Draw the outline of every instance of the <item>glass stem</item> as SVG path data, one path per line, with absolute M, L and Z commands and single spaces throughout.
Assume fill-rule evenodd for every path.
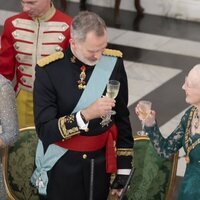
M 143 121 L 141 122 L 142 126 L 142 130 L 144 133 L 144 128 L 145 126 Z

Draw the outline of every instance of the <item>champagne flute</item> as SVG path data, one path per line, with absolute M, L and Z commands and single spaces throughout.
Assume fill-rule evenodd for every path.
M 119 90 L 120 86 L 120 82 L 116 80 L 109 80 L 108 84 L 107 85 L 107 89 L 106 96 L 110 98 L 115 99 L 117 97 Z M 113 115 L 117 114 L 116 113 L 113 109 L 110 114 Z
M 147 134 L 144 129 L 144 121 L 148 116 L 151 112 L 151 107 L 152 103 L 150 101 L 142 100 L 140 102 L 139 100 L 138 109 L 138 116 L 140 117 L 142 126 L 142 130 L 138 131 L 137 134 L 141 136 L 146 136 Z
M 116 80 L 109 80 L 109 82 L 107 84 L 106 96 L 110 98 L 115 99 L 117 97 L 119 90 L 120 86 L 120 82 Z M 111 119 L 111 115 L 115 115 L 117 113 L 113 110 L 112 109 L 110 113 L 109 113 L 104 117 L 102 117 L 102 120 L 100 124 L 102 125 L 103 128 L 106 124 L 108 127 L 108 124 L 112 121 Z

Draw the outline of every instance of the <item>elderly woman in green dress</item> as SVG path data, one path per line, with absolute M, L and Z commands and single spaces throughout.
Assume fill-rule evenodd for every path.
M 7 145 L 11 145 L 16 141 L 18 134 L 18 124 L 15 99 L 15 94 L 12 86 L 10 81 L 5 78 L 1 75 L 0 76 L 0 125 L 0 151 Z M 1 161 L 0 163 L 0 200 L 5 200 L 6 198 L 2 174 Z
M 186 96 L 186 102 L 192 106 L 186 111 L 176 129 L 166 138 L 163 137 L 160 131 L 156 121 L 156 114 L 154 110 L 151 110 L 150 114 L 144 119 L 140 113 L 141 109 L 139 102 L 135 109 L 136 113 L 141 121 L 144 123 L 144 127 L 155 149 L 159 155 L 163 157 L 168 158 L 173 154 L 177 152 L 182 146 L 186 154 L 185 160 L 187 164 L 185 174 L 180 188 L 178 200 L 182 200 L 195 199 L 200 199 L 200 191 L 199 187 L 200 179 L 200 63 L 191 69 L 186 78 L 182 88 L 185 92 Z

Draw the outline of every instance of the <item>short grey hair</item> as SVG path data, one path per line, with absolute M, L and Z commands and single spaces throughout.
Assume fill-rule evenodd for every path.
M 85 41 L 87 33 L 94 31 L 97 37 L 98 36 L 102 36 L 105 34 L 106 26 L 106 25 L 103 19 L 99 16 L 93 12 L 86 11 L 82 11 L 76 16 L 74 18 L 72 22 L 70 30 L 71 38 L 75 39 L 73 40 L 83 41 L 81 42 Z
M 200 87 L 199 83 L 200 85 L 200 64 L 195 64 L 197 65 L 193 66 L 189 73 L 192 73 L 193 77 L 193 82 L 195 79 L 195 81 L 198 85 Z
M 197 65 L 193 66 L 192 70 L 197 71 L 195 72 L 200 73 L 200 64 L 195 64 Z

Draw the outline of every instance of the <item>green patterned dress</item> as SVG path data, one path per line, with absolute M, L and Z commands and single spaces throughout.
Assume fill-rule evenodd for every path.
M 148 133 L 151 141 L 155 149 L 159 155 L 165 158 L 169 158 L 173 154 L 177 152 L 182 146 L 186 154 L 186 158 L 187 164 L 185 173 L 183 181 L 180 188 L 178 200 L 196 200 L 200 199 L 200 156 L 200 134 L 191 134 L 191 124 L 192 118 L 196 108 L 191 106 L 185 113 L 176 129 L 170 134 L 168 138 L 165 139 L 161 134 L 157 125 L 150 127 L 145 127 L 145 129 Z

